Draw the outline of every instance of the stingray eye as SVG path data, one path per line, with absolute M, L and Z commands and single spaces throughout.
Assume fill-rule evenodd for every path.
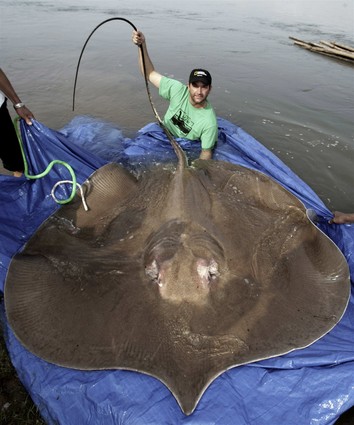
M 218 270 L 218 265 L 214 259 L 211 259 L 209 262 L 203 259 L 199 259 L 197 263 L 197 272 L 200 278 L 202 283 L 205 285 L 207 285 L 213 282 L 220 274 Z
M 217 262 L 213 259 L 211 259 L 211 260 L 208 267 L 209 276 L 211 280 L 215 280 L 219 275 L 220 277 L 219 269 L 218 271 L 218 266 Z
M 160 287 L 161 285 L 159 275 L 159 267 L 157 261 L 154 259 L 152 262 L 145 267 L 145 273 L 148 278 L 154 283 L 157 283 Z

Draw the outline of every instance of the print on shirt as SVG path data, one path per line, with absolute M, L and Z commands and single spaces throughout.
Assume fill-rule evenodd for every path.
M 182 133 L 186 135 L 191 131 L 194 123 L 191 120 L 188 115 L 181 110 L 179 110 L 171 119 L 172 123 L 181 130 Z

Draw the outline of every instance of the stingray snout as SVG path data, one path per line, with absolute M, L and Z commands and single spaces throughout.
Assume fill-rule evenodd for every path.
M 184 255 L 177 253 L 173 258 L 160 262 L 155 258 L 145 266 L 145 273 L 151 282 L 157 285 L 159 289 L 159 293 L 162 298 L 174 302 L 180 302 L 185 301 L 199 303 L 203 303 L 207 298 L 212 287 L 216 285 L 220 275 L 218 263 L 214 259 L 198 258 L 189 253 L 184 252 Z

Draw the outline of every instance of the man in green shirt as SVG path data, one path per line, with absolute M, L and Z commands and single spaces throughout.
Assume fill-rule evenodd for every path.
M 176 80 L 165 77 L 156 71 L 152 63 L 147 50 L 145 38 L 142 32 L 138 31 L 133 31 L 132 39 L 135 44 L 141 46 L 144 54 L 146 75 L 148 80 L 159 89 L 159 94 L 170 102 L 169 107 L 165 115 L 163 122 L 167 129 L 176 137 L 185 138 L 191 140 L 200 140 L 201 144 L 201 150 L 200 159 L 211 159 L 212 155 L 212 150 L 217 140 L 218 132 L 217 121 L 215 113 L 207 99 L 212 87 L 212 79 L 209 72 L 203 69 L 194 69 L 190 74 L 188 86 L 187 86 Z M 139 62 L 142 73 L 144 72 L 142 60 L 141 49 L 139 49 Z

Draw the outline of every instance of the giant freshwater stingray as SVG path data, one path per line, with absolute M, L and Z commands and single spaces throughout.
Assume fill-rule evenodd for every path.
M 109 369 L 128 369 L 156 377 L 170 389 L 185 414 L 191 414 L 210 383 L 226 370 L 236 366 L 284 354 L 309 345 L 330 331 L 342 317 L 348 302 L 350 290 L 349 272 L 345 259 L 333 242 L 316 227 L 308 217 L 304 205 L 283 187 L 262 173 L 222 161 L 196 160 L 189 166 L 180 147 L 174 143 L 179 163 L 152 166 L 136 176 L 117 164 L 109 164 L 97 170 L 83 185 L 89 210 L 85 211 L 79 197 L 49 217 L 10 264 L 5 289 L 5 302 L 7 318 L 18 339 L 33 353 L 49 362 L 67 367 L 86 370 Z

